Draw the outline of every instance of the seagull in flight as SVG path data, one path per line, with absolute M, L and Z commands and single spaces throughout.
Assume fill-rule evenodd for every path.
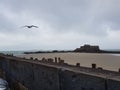
M 32 25 L 26 25 L 22 27 L 32 28 L 34 27 L 37 28 L 38 28 L 38 26 Z

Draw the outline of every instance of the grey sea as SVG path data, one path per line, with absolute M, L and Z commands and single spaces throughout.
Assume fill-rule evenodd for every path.
M 23 51 L 0 51 L 0 53 L 8 54 L 12 54 L 16 56 L 17 55 L 21 55 L 25 52 Z

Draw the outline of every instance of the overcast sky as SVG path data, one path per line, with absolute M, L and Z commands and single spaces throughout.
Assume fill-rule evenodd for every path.
M 0 50 L 39 50 L 60 49 L 74 49 L 84 44 L 99 45 L 101 49 L 120 49 L 120 17 L 120 0 L 1 0 L 0 3 Z M 21 27 L 25 25 L 36 25 L 40 28 L 32 28 L 30 29 Z

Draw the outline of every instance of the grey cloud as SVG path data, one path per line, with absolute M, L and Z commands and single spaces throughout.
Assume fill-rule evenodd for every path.
M 104 27 L 102 26 L 105 24 L 109 26 L 114 29 L 115 27 L 118 29 L 120 29 L 119 25 L 116 24 L 120 21 L 119 18 L 119 10 L 120 6 L 119 5 L 120 1 L 116 0 L 107 0 L 103 1 L 99 0 L 91 0 L 93 1 L 87 0 L 63 0 L 65 1 L 57 0 L 30 0 L 32 1 L 26 0 L 19 0 L 21 1 L 15 0 L 10 0 L 12 1 L 5 0 L 4 3 L 5 4 L 11 8 L 14 12 L 19 14 L 21 12 L 27 13 L 28 12 L 32 13 L 35 17 L 44 19 L 45 20 L 58 32 L 65 32 L 71 30 L 72 27 L 74 29 L 72 30 L 79 33 L 83 32 L 88 34 L 97 35 L 95 34 L 102 35 L 106 35 L 106 32 Z
M 109 28 L 114 31 L 118 30 L 119 32 L 120 28 L 120 24 L 119 26 L 120 20 L 120 1 L 118 0 L 71 0 L 1 0 L 0 6 L 1 4 L 3 7 L 4 8 L 0 9 L 4 11 L 0 13 L 0 32 L 6 32 L 13 33 L 13 35 L 17 33 L 19 33 L 22 35 L 29 35 L 27 36 L 33 35 L 33 32 L 23 31 L 25 30 L 18 27 L 28 24 L 35 24 L 39 25 L 41 32 L 37 32 L 37 36 L 36 38 L 36 34 L 34 34 L 34 39 L 39 37 L 39 38 L 43 38 L 42 35 L 43 33 L 44 35 L 43 36 L 48 36 L 48 38 L 54 36 L 53 34 L 59 34 L 60 37 L 62 34 L 71 32 L 72 33 L 77 33 L 82 36 L 83 35 L 87 36 L 85 37 L 92 37 L 92 36 L 101 40 L 102 43 L 102 37 L 106 37 L 105 38 L 109 36 L 107 30 Z M 12 19 L 9 19 L 9 13 L 13 15 Z M 46 32 L 50 30 L 51 33 L 46 35 L 45 30 L 46 30 Z M 89 42 L 88 38 L 87 38 L 85 42 Z M 39 40 L 35 42 L 37 43 Z M 45 28 L 42 28 L 40 27 L 44 27 Z M 44 29 L 47 28 L 48 26 L 48 29 Z M 6 13 L 2 13 L 4 12 L 6 12 Z M 44 25 L 44 26 L 41 25 L 45 24 Z M 89 41 L 92 42 L 92 41 L 93 40 Z M 85 38 L 84 36 L 83 39 Z M 61 42 L 64 43 L 66 42 Z
M 14 29 L 14 25 L 15 24 L 11 23 L 11 21 L 7 19 L 3 16 L 1 14 L 0 19 L 0 31 L 4 31 L 2 32 L 7 31 L 9 31 Z
M 59 4 L 58 7 L 48 5 L 48 9 L 44 7 L 45 9 L 42 8 L 43 10 L 41 14 L 43 14 L 43 17 L 44 19 L 49 21 L 49 22 L 56 30 L 68 31 L 72 28 L 73 28 L 73 31 L 77 31 L 79 33 L 83 32 L 88 34 L 97 35 L 106 35 L 106 32 L 107 28 L 103 26 L 107 26 L 111 28 L 111 29 L 115 29 L 119 30 L 120 28 L 118 24 L 120 20 L 119 21 L 120 14 L 119 10 L 120 6 L 119 5 L 120 1 L 116 2 L 118 0 L 106 0 L 106 2 L 105 2 L 98 0 L 93 0 L 93 1 L 82 4 L 84 5 L 79 4 L 82 3 L 79 1 L 75 2 L 79 5 L 72 5 L 73 2 L 70 3 L 72 4 L 64 4 L 60 6 Z M 114 1 L 114 6 L 113 4 Z M 39 17 L 39 14 L 38 15 Z

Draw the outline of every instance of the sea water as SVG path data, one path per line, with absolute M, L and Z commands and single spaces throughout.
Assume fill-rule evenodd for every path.
M 1 78 L 0 79 L 0 90 L 10 90 L 8 86 L 8 85 L 7 81 Z
M 12 54 L 16 56 L 17 55 L 25 54 L 24 53 L 24 51 L 0 51 L 0 53 L 7 54 Z

